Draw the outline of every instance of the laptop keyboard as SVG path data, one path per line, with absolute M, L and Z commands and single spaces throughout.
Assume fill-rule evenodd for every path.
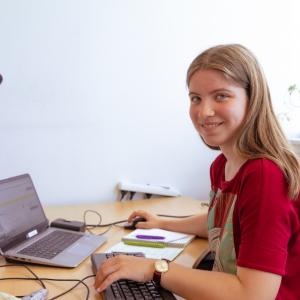
M 165 296 L 161 293 L 162 289 L 156 286 L 154 282 L 152 281 L 147 282 L 143 283 L 124 279 L 122 279 L 112 283 L 110 287 L 114 297 L 114 299 L 124 299 L 128 300 L 141 299 L 153 299 L 157 300 L 170 299 L 176 299 L 170 292 L 170 298 Z M 131 255 L 138 256 L 143 256 L 142 254 L 136 253 L 105 253 L 107 258 L 121 254 Z M 112 299 L 111 296 L 107 298 Z M 166 289 L 165 292 L 166 294 Z
M 34 257 L 38 257 L 47 259 L 51 259 L 60 253 L 77 240 L 83 236 L 81 235 L 70 232 L 55 230 L 44 237 L 38 240 L 32 244 L 18 252 L 19 253 L 25 255 L 29 255 Z

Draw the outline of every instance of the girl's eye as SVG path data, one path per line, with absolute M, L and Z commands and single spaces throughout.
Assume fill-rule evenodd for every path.
M 219 101 L 223 101 L 227 99 L 228 97 L 228 95 L 222 94 L 218 94 L 217 96 L 216 94 L 216 99 Z
M 200 98 L 199 96 L 194 96 L 190 97 L 191 102 L 194 103 L 199 103 L 201 99 Z

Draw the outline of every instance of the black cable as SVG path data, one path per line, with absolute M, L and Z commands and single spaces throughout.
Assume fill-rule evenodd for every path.
M 90 231 L 89 227 L 92 227 L 92 229 L 96 227 L 100 227 L 102 221 L 102 217 L 101 214 L 94 210 L 85 210 L 84 212 L 83 219 L 85 227 L 90 234 L 92 234 L 94 233 Z M 96 214 L 99 218 L 98 224 L 94 225 L 88 225 L 86 220 L 86 216 L 88 213 L 92 213 Z
M 104 227 L 116 225 L 118 224 L 127 222 L 127 219 L 122 219 L 124 220 L 115 221 L 110 223 L 102 224 L 85 224 L 85 226 L 97 228 L 95 227 Z M 157 214 L 157 216 L 165 217 L 176 218 L 186 218 L 191 216 L 193 215 L 171 215 L 161 214 Z
M 8 265 L 0 265 L 0 269 L 2 267 L 23 267 L 35 277 L 31 279 L 33 279 L 39 281 L 41 285 L 45 290 L 46 288 L 46 287 L 42 280 L 26 265 L 22 264 L 12 264 Z M 0 279 L 3 280 L 1 277 Z
M 103 232 L 96 235 L 103 235 L 109 231 L 112 227 L 112 224 L 107 225 L 105 226 L 101 225 L 102 219 L 102 218 L 101 214 L 94 210 L 85 210 L 84 213 L 84 223 L 85 227 L 88 231 L 90 234 L 94 234 L 90 229 L 90 228 L 93 229 L 97 227 L 108 227 L 106 226 L 110 227 L 108 228 Z M 86 224 L 86 217 L 87 213 L 94 213 L 99 217 L 99 221 L 98 224 Z
M 89 275 L 80 280 L 78 279 L 59 279 L 45 278 L 41 278 L 42 280 L 55 281 L 78 281 L 75 285 L 66 291 L 47 300 L 53 300 L 58 298 L 68 293 L 78 286 L 80 283 L 84 285 L 86 287 L 87 291 L 87 293 L 86 300 L 88 300 L 90 292 L 90 290 L 86 283 L 83 281 L 89 278 L 95 277 L 95 275 Z
M 114 225 L 116 225 L 127 222 L 127 219 L 117 221 L 109 223 L 103 224 L 101 224 L 102 220 L 102 217 L 100 213 L 94 210 L 85 210 L 83 215 L 84 223 L 86 229 L 90 234 L 94 234 L 90 229 L 106 227 L 110 227 L 103 232 L 96 235 L 103 235 L 109 231 L 112 227 Z M 92 213 L 96 214 L 99 218 L 99 220 L 98 224 L 87 224 L 87 215 L 88 213 Z M 178 218 L 185 218 L 190 216 L 192 215 L 183 215 L 181 216 L 175 215 L 157 214 L 157 216 L 165 217 Z M 124 227 L 122 226 L 117 226 L 120 227 Z
M 78 286 L 80 283 L 84 285 L 86 287 L 87 291 L 87 295 L 86 299 L 88 300 L 90 292 L 89 288 L 85 282 L 84 284 L 84 280 L 89 279 L 87 278 L 95 277 L 95 275 L 89 275 L 80 280 L 81 279 L 64 279 L 46 278 L 39 278 L 38 280 L 53 281 L 60 281 L 67 282 L 72 281 L 70 282 L 77 281 L 77 283 L 69 289 L 68 290 L 49 299 L 47 300 L 53 300 L 58 298 L 68 293 Z M 37 280 L 36 278 L 17 277 L 7 277 L 5 278 L 0 278 L 0 281 L 7 280 Z M 18 297 L 24 297 L 24 295 L 20 296 L 15 296 Z
M 89 275 L 85 277 L 82 279 L 62 279 L 48 278 L 38 277 L 28 266 L 20 264 L 20 265 L 13 264 L 11 265 L 0 265 L 0 267 L 23 267 L 27 269 L 34 277 L 35 278 L 19 277 L 12 277 L 0 278 L 0 281 L 5 280 L 35 280 L 39 281 L 44 289 L 47 289 L 43 281 L 72 281 L 70 282 L 76 281 L 77 283 L 70 288 L 70 289 L 47 300 L 53 300 L 58 298 L 68 293 L 78 286 L 79 284 L 83 284 L 86 288 L 87 289 L 87 293 L 86 300 L 88 300 L 90 292 L 90 290 L 86 283 L 84 281 L 89 278 L 95 277 L 95 275 Z M 16 296 L 19 297 L 24 297 L 22 296 Z
M 11 280 L 38 280 L 35 278 L 19 277 L 6 277 L 4 278 L 0 278 L 0 281 Z M 14 297 L 20 298 L 25 297 L 25 295 L 18 295 Z
M 46 289 L 46 287 L 42 280 L 27 266 L 25 265 L 23 265 L 36 279 L 37 280 L 39 281 L 44 289 Z M 16 264 L 15 266 L 17 266 Z
M 86 226 L 91 227 L 104 227 L 111 226 L 122 223 L 127 222 L 127 219 L 123 219 L 125 220 L 121 220 L 109 223 L 103 224 L 86 224 Z
M 125 220 L 121 220 L 109 223 L 103 224 L 86 224 L 86 226 L 91 227 L 104 227 L 116 225 L 118 224 L 127 222 L 127 219 L 123 219 Z

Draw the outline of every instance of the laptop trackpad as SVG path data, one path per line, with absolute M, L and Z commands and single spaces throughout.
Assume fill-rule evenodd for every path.
M 79 255 L 83 253 L 90 253 L 88 252 L 93 251 L 93 247 L 89 246 L 90 245 L 85 245 L 77 243 L 74 244 L 74 245 L 70 247 L 67 251 L 68 252 Z

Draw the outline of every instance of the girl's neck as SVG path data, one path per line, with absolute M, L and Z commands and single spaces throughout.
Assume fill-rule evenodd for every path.
M 225 149 L 221 149 L 227 161 L 225 167 L 225 180 L 228 181 L 232 180 L 235 176 L 241 167 L 246 161 L 247 159 L 236 153 L 231 150 L 232 151 L 226 151 Z

